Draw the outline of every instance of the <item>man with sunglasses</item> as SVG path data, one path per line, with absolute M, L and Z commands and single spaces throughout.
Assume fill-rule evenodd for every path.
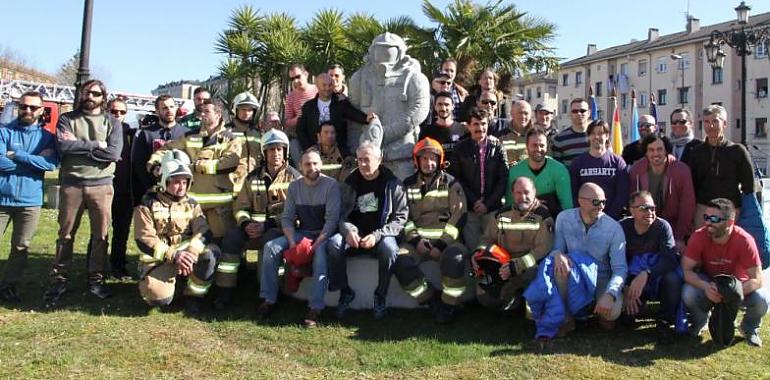
M 284 130 L 290 139 L 291 143 L 290 152 L 289 156 L 299 160 L 302 154 L 302 149 L 297 139 L 296 128 L 301 113 L 302 107 L 306 102 L 314 98 L 319 91 L 315 85 L 308 83 L 309 74 L 304 65 L 297 63 L 290 66 L 288 70 L 288 75 L 291 86 L 291 90 L 287 94 L 284 101 Z M 299 167 L 298 161 L 295 166 Z
M 508 133 L 508 121 L 504 116 L 498 117 L 499 114 L 498 109 L 501 104 L 497 92 L 493 90 L 484 90 L 478 95 L 478 99 L 476 102 L 476 108 L 482 109 L 486 110 L 489 115 L 489 135 L 499 138 Z M 467 115 L 474 107 L 470 107 L 466 112 Z
M 17 289 L 25 268 L 28 254 L 28 248 L 37 227 L 43 198 L 43 183 L 45 171 L 55 170 L 59 161 L 56 146 L 55 136 L 43 128 L 40 119 L 44 111 L 42 96 L 37 92 L 25 92 L 18 101 L 18 118 L 0 129 L 0 235 L 4 233 L 9 224 L 13 224 L 10 252 L 0 282 L 0 302 L 16 304 L 22 302 Z
M 448 92 L 443 91 L 434 95 L 433 110 L 434 119 L 432 123 L 426 126 L 420 128 L 419 140 L 429 137 L 439 142 L 444 149 L 446 155 L 450 155 L 453 151 L 455 146 L 466 133 L 465 127 L 454 119 L 453 112 L 454 106 L 452 102 L 452 95 Z
M 588 126 L 591 122 L 590 117 L 590 109 L 587 101 L 581 98 L 575 98 L 570 103 L 570 115 L 571 127 L 565 129 L 553 136 L 551 147 L 553 158 L 563 163 L 565 166 L 569 167 L 573 159 L 588 151 L 589 145 L 586 132 Z
M 60 116 L 57 126 L 57 147 L 61 158 L 60 178 L 59 230 L 55 258 L 49 274 L 50 284 L 44 296 L 46 307 L 55 307 L 68 288 L 69 270 L 73 257 L 74 234 L 79 225 L 81 209 L 87 208 L 89 216 L 91 233 L 89 245 L 91 249 L 87 260 L 89 292 L 101 299 L 110 297 L 111 293 L 104 283 L 107 266 L 108 243 L 107 239 L 111 218 L 111 206 L 114 193 L 113 182 L 116 161 L 120 160 L 123 142 L 123 130 L 119 121 L 105 113 L 105 107 L 107 94 L 104 84 L 98 80 L 90 80 L 82 85 L 77 109 Z
M 556 220 L 553 250 L 549 254 L 554 257 L 554 269 L 555 281 L 559 292 L 566 305 L 569 296 L 568 287 L 568 278 L 574 265 L 570 255 L 577 252 L 590 255 L 596 262 L 598 269 L 594 298 L 595 306 L 592 310 L 599 318 L 600 327 L 608 330 L 614 328 L 615 321 L 620 315 L 623 303 L 622 289 L 627 272 L 626 249 L 626 242 L 623 230 L 619 223 L 603 212 L 607 200 L 601 187 L 593 183 L 585 183 L 580 188 L 578 195 L 578 207 L 563 211 L 558 216 Z M 560 337 L 575 329 L 574 316 L 568 314 L 559 332 Z
M 629 273 L 624 291 L 623 313 L 631 320 L 640 314 L 646 301 L 659 300 L 661 305 L 658 315 L 656 329 L 660 343 L 667 343 L 671 341 L 673 332 L 671 326 L 675 324 L 681 297 L 682 279 L 676 272 L 679 259 L 671 226 L 666 220 L 656 217 L 656 206 L 651 193 L 647 191 L 639 191 L 630 195 L 629 206 L 631 217 L 624 219 L 620 223 L 625 235 L 626 245 L 626 257 L 629 267 Z
M 694 137 L 692 125 L 692 114 L 688 109 L 678 108 L 670 114 L 671 128 L 670 140 L 672 145 L 672 154 L 680 161 L 689 165 L 688 162 L 690 153 L 696 146 L 700 145 L 703 141 Z
M 127 104 L 120 98 L 116 98 L 108 103 L 107 108 L 112 116 L 119 121 L 122 127 L 123 146 L 120 160 L 116 162 L 115 177 L 113 182 L 114 196 L 111 208 L 112 216 L 112 240 L 110 256 L 111 271 L 114 278 L 128 281 L 131 277 L 126 267 L 126 253 L 128 237 L 132 219 L 131 215 L 133 211 L 131 174 L 132 170 L 130 158 L 134 133 L 129 124 L 124 122 L 127 112 Z
M 717 105 L 710 105 L 703 110 L 703 128 L 706 138 L 705 142 L 693 149 L 688 159 L 688 164 L 692 172 L 693 182 L 697 202 L 696 215 L 694 223 L 696 228 L 703 226 L 703 220 L 697 216 L 702 215 L 709 200 L 717 198 L 726 198 L 733 202 L 736 209 L 736 214 L 740 215 L 743 194 L 752 194 L 755 190 L 753 163 L 747 150 L 743 145 L 734 143 L 727 139 L 725 132 L 728 127 L 728 114 L 724 107 Z
M 683 289 L 682 298 L 690 313 L 690 334 L 699 337 L 709 318 L 709 313 L 714 305 L 725 301 L 714 280 L 715 275 L 733 275 L 742 285 L 743 299 L 741 304 L 746 310 L 740 329 L 748 344 L 761 347 L 762 341 L 758 335 L 762 317 L 766 314 L 770 297 L 766 289 L 762 288 L 763 284 L 760 259 L 755 241 L 751 235 L 735 224 L 736 211 L 732 201 L 725 198 L 719 198 L 709 201 L 703 213 L 698 216 L 703 220 L 704 226 L 693 233 L 681 262 L 686 284 Z
M 195 108 L 194 112 L 186 115 L 179 120 L 179 124 L 189 130 L 196 130 L 200 128 L 201 124 L 201 116 L 203 103 L 211 99 L 211 94 L 207 88 L 201 86 L 196 88 L 193 93 L 193 101 Z
M 657 126 L 655 118 L 650 115 L 642 115 L 639 119 L 637 126 L 638 131 L 640 136 L 639 140 L 634 141 L 625 146 L 621 155 L 626 163 L 630 167 L 635 162 L 644 157 L 646 152 L 641 148 L 641 141 L 648 136 L 657 134 Z M 662 137 L 668 152 L 671 150 L 670 143 L 666 137 Z

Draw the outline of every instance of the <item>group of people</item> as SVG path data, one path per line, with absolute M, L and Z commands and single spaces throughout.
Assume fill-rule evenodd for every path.
M 746 197 L 755 197 L 752 164 L 746 149 L 724 137 L 728 121 L 726 109 L 714 104 L 702 111 L 705 141 L 694 138 L 692 112 L 680 108 L 671 113 L 672 136 L 660 136 L 653 116 L 641 116 L 638 127 L 642 138 L 619 152 L 609 150 L 610 126 L 603 120 L 589 120 L 590 108 L 584 99 L 572 99 L 569 109 L 571 125 L 560 131 L 553 125 L 554 110 L 542 103 L 533 108 L 524 100 L 509 101 L 496 86 L 498 78 L 492 69 L 482 70 L 477 87 L 469 92 L 454 82 L 458 63 L 447 58 L 430 82 L 431 108 L 410 151 L 412 171 L 390 166 L 377 140 L 351 144 L 354 125 L 376 124 L 383 115 L 360 110 L 348 99 L 344 69 L 336 64 L 309 83 L 307 70 L 299 63 L 288 68 L 292 89 L 285 98 L 283 119 L 271 112 L 256 123 L 261 104 L 250 92 L 233 98 L 230 123 L 221 105 L 202 87 L 194 92 L 195 112 L 178 120 L 175 99 L 163 94 L 155 100 L 157 121 L 136 131 L 123 122 L 128 107 L 119 97 L 108 102 L 104 84 L 96 79 L 82 85 L 76 110 L 60 116 L 55 137 L 41 128 L 42 96 L 32 91 L 21 95 L 17 120 L 0 129 L 0 228 L 14 223 L 11 249 L 0 283 L 0 301 L 21 302 L 17 288 L 40 213 L 44 172 L 59 169 L 59 232 L 44 303 L 56 307 L 68 289 L 74 236 L 84 211 L 88 211 L 91 231 L 87 257 L 88 291 L 101 299 L 111 296 L 107 276 L 131 277 L 126 267 L 126 244 L 131 224 L 139 253 L 139 294 L 150 306 L 170 306 L 178 287 L 184 288 L 185 310 L 192 315 L 200 313 L 212 288 L 214 308 L 224 309 L 232 304 L 247 250 L 258 250 L 259 298 L 255 317 L 267 319 L 276 308 L 283 265 L 284 291 L 294 292 L 303 278 L 309 276 L 308 311 L 302 321 L 309 328 L 320 322 L 327 291 L 339 291 L 335 317 L 346 318 L 357 293 L 348 279 L 347 257 L 369 255 L 378 261 L 377 284 L 371 305 L 375 319 L 386 317 L 391 276 L 417 302 L 428 307 L 438 324 L 451 322 L 471 293 L 482 306 L 507 314 L 520 310 L 534 320 L 541 340 L 567 335 L 582 320 L 594 314 L 601 328 L 614 329 L 616 322 L 629 323 L 645 311 L 647 301 L 661 301 L 656 318 L 659 337 L 668 341 L 680 333 L 699 337 L 709 318 L 709 311 L 729 301 L 716 278 L 728 275 L 740 284 L 740 303 L 747 311 L 739 329 L 749 344 L 760 347 L 759 327 L 770 297 L 762 285 L 762 263 L 754 237 L 737 225 Z M 436 262 L 441 278 L 433 281 L 425 272 L 425 263 Z M 107 238 L 112 225 L 112 254 Z

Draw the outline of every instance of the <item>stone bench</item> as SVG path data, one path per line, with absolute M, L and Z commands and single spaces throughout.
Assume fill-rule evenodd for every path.
M 347 268 L 349 285 L 356 293 L 356 297 L 351 305 L 351 309 L 371 309 L 373 304 L 373 292 L 377 286 L 378 276 L 378 261 L 374 258 L 364 256 L 348 257 Z M 388 307 L 409 309 L 419 307 L 418 303 L 401 288 L 396 278 L 392 275 L 387 297 L 387 303 Z M 441 280 L 438 262 L 432 261 L 427 261 L 420 264 L 420 267 L 426 275 L 429 282 L 437 289 L 441 289 Z M 301 282 L 299 290 L 295 293 L 289 295 L 298 299 L 307 300 L 311 282 L 307 277 Z M 466 291 L 461 298 L 462 302 L 467 302 L 475 299 L 475 280 L 468 276 L 468 283 Z M 340 291 L 326 292 L 325 301 L 326 305 L 330 307 L 337 306 Z

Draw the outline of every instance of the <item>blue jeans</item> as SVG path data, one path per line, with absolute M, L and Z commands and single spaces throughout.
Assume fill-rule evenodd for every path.
M 698 332 L 705 326 L 708 320 L 710 310 L 715 305 L 707 297 L 705 291 L 688 284 L 684 284 L 682 295 L 682 299 L 687 308 L 690 313 L 690 320 L 693 332 Z M 741 306 L 746 308 L 745 314 L 740 326 L 741 330 L 744 334 L 758 333 L 761 322 L 761 318 L 766 314 L 770 300 L 768 296 L 767 289 L 761 288 L 745 296 Z
M 260 295 L 266 302 L 275 304 L 277 297 L 279 285 L 278 282 L 278 271 L 283 262 L 283 256 L 284 252 L 289 246 L 288 239 L 284 236 L 271 240 L 265 244 L 263 256 L 260 265 Z M 325 305 L 324 298 L 328 282 L 327 273 L 327 259 L 326 248 L 327 244 L 323 243 L 316 248 L 313 254 L 313 267 L 312 288 L 309 297 L 309 308 L 316 310 L 322 310 Z M 294 235 L 295 244 L 305 237 L 314 239 L 318 236 L 304 231 L 296 231 Z
M 328 249 L 328 255 L 330 277 L 329 290 L 332 291 L 341 290 L 348 287 L 347 266 L 346 264 L 348 256 L 363 254 L 374 255 L 378 260 L 378 285 L 375 291 L 376 294 L 384 299 L 386 297 L 390 282 L 391 274 L 391 270 L 398 254 L 398 245 L 394 236 L 384 236 L 372 249 L 356 249 L 348 248 L 346 243 L 342 235 L 338 233 L 329 238 Z

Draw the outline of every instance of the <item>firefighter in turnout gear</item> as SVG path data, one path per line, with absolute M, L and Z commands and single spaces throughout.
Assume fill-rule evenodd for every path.
M 340 148 L 337 144 L 335 125 L 328 121 L 321 123 L 317 136 L 318 144 L 314 145 L 311 149 L 315 149 L 319 152 L 322 162 L 321 170 L 323 174 L 335 179 L 339 182 L 343 182 L 356 166 L 355 156 L 344 157 Z
M 188 198 L 187 193 L 193 180 L 189 166 L 191 162 L 184 152 L 177 150 L 169 150 L 164 153 L 161 164 L 161 179 L 154 191 L 149 191 L 134 210 L 134 224 L 136 245 L 141 252 L 139 260 L 140 272 L 139 290 L 141 297 L 151 306 L 165 306 L 171 304 L 175 292 L 177 276 L 187 277 L 187 284 L 183 294 L 187 297 L 186 312 L 194 315 L 199 313 L 203 298 L 208 291 L 214 276 L 219 249 L 214 244 L 207 244 L 210 238 L 209 228 L 200 206 L 195 200 Z
M 554 222 L 547 207 L 537 199 L 534 184 L 528 177 L 519 177 L 512 186 L 514 201 L 513 207 L 501 210 L 487 225 L 476 252 L 488 249 L 495 244 L 501 247 L 510 255 L 510 261 L 499 268 L 499 276 L 503 283 L 496 290 L 494 284 L 484 284 L 481 280 L 477 284 L 477 298 L 480 304 L 491 309 L 500 310 L 513 310 L 522 305 L 522 292 L 536 276 L 538 262 L 550 252 L 553 242 Z M 478 273 L 476 262 L 472 260 L 474 270 Z
M 221 121 L 221 106 L 207 99 L 201 107 L 201 117 L 202 123 L 200 131 L 191 131 L 182 138 L 170 142 L 153 154 L 147 164 L 147 170 L 159 176 L 160 161 L 165 152 L 172 149 L 178 149 L 184 151 L 192 160 L 191 168 L 194 174 L 194 180 L 188 196 L 196 200 L 203 210 L 215 241 L 221 240 L 227 229 L 235 225 L 232 210 L 232 204 L 235 184 L 240 183 L 244 180 L 237 169 L 241 163 L 242 144 L 233 134 L 224 127 Z
M 409 217 L 403 231 L 404 239 L 394 266 L 394 272 L 403 289 L 422 304 L 432 302 L 436 312 L 435 316 L 438 323 L 448 323 L 453 319 L 456 307 L 460 304 L 460 299 L 466 288 L 467 280 L 465 266 L 465 257 L 468 250 L 459 242 L 460 232 L 466 213 L 466 197 L 460 184 L 456 182 L 452 176 L 444 171 L 444 152 L 440 143 L 430 138 L 425 138 L 417 143 L 413 150 L 413 156 L 418 172 L 404 181 L 409 209 Z M 439 301 L 436 296 L 438 291 L 431 287 L 419 267 L 420 262 L 432 259 L 439 262 L 442 288 Z
M 245 249 L 257 249 L 260 257 L 265 243 L 282 235 L 280 219 L 287 194 L 288 187 L 291 182 L 301 177 L 300 173 L 288 164 L 289 140 L 286 134 L 279 130 L 273 129 L 266 132 L 261 139 L 261 146 L 265 151 L 259 154 L 264 156 L 259 167 L 248 176 L 233 205 L 233 210 L 237 225 L 227 231 L 222 244 L 223 254 L 217 268 L 216 284 L 218 288 L 218 295 L 213 304 L 219 309 L 223 309 L 230 303 L 233 291 L 237 284 L 237 274 Z
M 232 110 L 234 117 L 231 123 L 225 125 L 241 143 L 243 148 L 241 164 L 236 170 L 241 172 L 237 177 L 244 178 L 262 163 L 263 153 L 260 147 L 261 132 L 256 123 L 256 116 L 259 110 L 260 104 L 256 97 L 249 92 L 242 92 L 234 97 Z M 241 182 L 236 185 L 236 194 L 240 189 Z

